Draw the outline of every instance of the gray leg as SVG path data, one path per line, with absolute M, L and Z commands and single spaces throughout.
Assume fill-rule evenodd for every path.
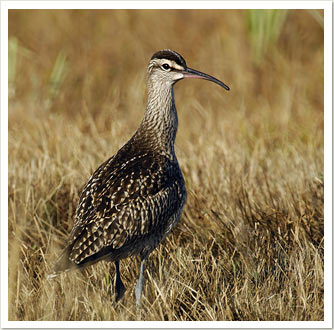
M 145 260 L 144 258 L 141 262 L 140 268 L 140 272 L 138 281 L 136 285 L 136 305 L 139 306 L 140 304 L 141 296 L 142 294 L 143 282 L 144 266 Z
M 120 300 L 124 294 L 125 290 L 126 290 L 124 285 L 121 279 L 119 268 L 119 261 L 115 261 L 116 271 L 116 279 L 115 283 L 116 295 L 116 302 Z

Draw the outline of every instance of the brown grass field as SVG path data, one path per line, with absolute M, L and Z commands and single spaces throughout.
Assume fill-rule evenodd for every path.
M 9 320 L 200 320 L 324 320 L 324 184 L 323 177 L 324 155 L 324 48 L 323 11 L 303 10 L 272 12 L 237 10 L 75 10 L 9 10 L 9 197 L 8 202 Z M 140 261 L 134 258 L 121 261 L 121 271 L 127 290 L 119 304 L 114 302 L 114 264 L 101 262 L 84 270 L 67 273 L 49 281 L 46 277 L 65 243 L 73 222 L 73 216 L 81 189 L 93 171 L 127 141 L 138 127 L 145 108 L 146 88 L 146 67 L 152 54 L 163 48 L 172 48 L 184 56 L 189 66 L 217 77 L 231 87 L 230 93 L 209 82 L 197 80 L 179 82 L 174 88 L 179 117 L 179 129 L 176 142 L 176 152 L 186 180 L 188 199 L 180 222 L 173 232 L 151 255 L 147 264 L 141 309 L 136 310 L 134 292 Z

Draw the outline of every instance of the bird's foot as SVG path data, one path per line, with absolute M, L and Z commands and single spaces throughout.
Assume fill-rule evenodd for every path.
M 142 281 L 138 281 L 136 285 L 136 289 L 135 293 L 136 297 L 136 306 L 139 307 L 140 305 L 140 303 L 142 291 L 143 284 L 142 286 Z
M 138 281 L 136 285 L 136 292 L 135 290 L 136 298 L 136 306 L 138 307 L 140 306 L 141 294 L 142 296 L 143 283 L 144 265 L 145 260 L 143 259 L 141 262 L 140 268 L 140 272 Z
M 116 284 L 116 302 L 118 302 L 123 296 L 126 290 L 126 289 L 122 281 L 118 281 Z

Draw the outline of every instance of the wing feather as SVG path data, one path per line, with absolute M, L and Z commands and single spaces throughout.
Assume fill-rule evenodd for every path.
M 101 259 L 103 251 L 118 250 L 129 245 L 129 251 L 136 252 L 136 247 L 130 247 L 131 243 L 139 240 L 143 237 L 147 237 L 154 232 L 158 241 L 171 229 L 175 220 L 174 214 L 180 214 L 185 201 L 185 193 L 183 177 L 177 162 L 173 162 L 166 158 L 158 159 L 148 154 L 144 154 L 121 163 L 121 160 L 114 156 L 99 167 L 91 177 L 82 192 L 76 213 L 74 225 L 70 235 L 68 254 L 70 260 L 79 265 L 90 259 L 95 255 Z

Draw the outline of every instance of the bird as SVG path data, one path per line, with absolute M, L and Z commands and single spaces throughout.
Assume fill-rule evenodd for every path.
M 186 62 L 180 54 L 170 49 L 165 49 L 154 53 L 149 62 L 147 70 L 147 105 L 140 125 L 128 142 L 117 152 L 98 167 L 82 190 L 74 217 L 74 224 L 65 247 L 48 278 L 56 276 L 62 272 L 86 267 L 102 260 L 115 263 L 115 287 L 116 301 L 121 299 L 126 289 L 122 281 L 119 266 L 120 260 L 132 256 L 140 256 L 140 269 L 135 291 L 136 305 L 139 306 L 142 294 L 145 262 L 149 255 L 172 230 L 178 222 L 187 197 L 185 181 L 176 157 L 174 145 L 178 126 L 178 118 L 175 104 L 173 87 L 176 82 L 188 78 L 199 78 L 213 82 L 229 91 L 229 87 L 221 81 L 207 74 L 187 67 Z

